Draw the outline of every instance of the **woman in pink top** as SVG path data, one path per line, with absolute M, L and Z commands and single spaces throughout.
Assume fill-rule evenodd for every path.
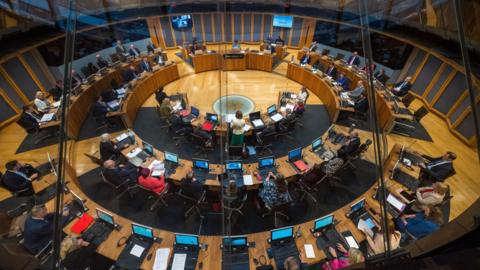
M 337 248 L 343 255 L 338 257 L 336 249 L 329 247 L 329 251 L 334 258 L 334 259 L 323 264 L 323 269 L 327 270 L 331 270 L 340 269 L 352 265 L 363 262 L 364 261 L 364 257 L 360 250 L 355 248 L 351 248 L 347 251 L 342 244 L 337 244 Z
M 157 193 L 161 193 L 164 190 L 165 186 L 165 180 L 163 175 L 159 178 L 154 177 L 150 175 L 150 170 L 147 168 L 145 168 L 141 170 L 140 175 L 138 179 L 138 182 L 141 186 L 151 190 Z

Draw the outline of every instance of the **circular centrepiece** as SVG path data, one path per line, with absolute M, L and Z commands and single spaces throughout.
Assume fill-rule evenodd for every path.
M 213 104 L 213 109 L 216 114 L 224 116 L 230 114 L 234 114 L 238 111 L 242 111 L 243 115 L 247 115 L 252 112 L 255 108 L 255 104 L 253 100 L 245 96 L 237 95 L 226 95 L 228 96 L 223 96 L 216 100 Z

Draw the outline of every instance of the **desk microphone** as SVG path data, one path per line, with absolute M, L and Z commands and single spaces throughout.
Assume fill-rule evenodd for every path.
M 296 233 L 296 237 L 299 238 L 302 236 L 301 230 L 301 226 L 299 226 Z

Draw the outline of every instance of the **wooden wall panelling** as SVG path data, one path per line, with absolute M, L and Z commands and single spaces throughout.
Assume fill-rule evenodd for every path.
M 439 68 L 435 74 L 432 78 L 430 82 L 427 86 L 424 92 L 422 93 L 421 97 L 426 98 L 430 92 L 432 90 L 433 86 L 437 84 L 439 79 L 441 75 L 444 71 L 446 67 L 446 65 L 447 64 L 443 63 L 442 64 Z
M 436 74 L 438 79 L 439 72 L 438 74 L 439 69 L 442 65 L 442 61 L 437 58 L 433 56 L 430 56 L 426 63 L 421 70 L 415 81 L 412 85 L 412 91 L 418 94 L 418 95 L 422 95 L 428 88 L 428 86 L 432 85 L 435 80 L 435 76 Z
M 250 33 L 250 42 L 254 42 L 255 41 L 254 38 L 254 19 L 255 15 L 253 14 L 252 13 L 250 17 L 251 19 L 250 28 L 251 26 Z
M 52 85 L 55 85 L 56 81 L 55 77 L 53 75 L 49 69 L 47 63 L 46 65 L 45 61 L 41 55 L 38 51 L 37 48 L 33 48 L 35 49 L 30 50 L 30 52 L 35 59 L 38 64 L 43 71 L 45 75 Z
M 0 128 L 9 124 L 18 119 L 18 115 L 20 112 L 15 106 L 13 103 L 3 91 L 4 90 L 0 89 L 0 109 L 1 107 L 0 116 Z
M 465 112 L 470 108 L 470 99 L 468 95 L 468 91 L 465 91 L 464 95 L 462 95 L 463 99 L 461 98 L 457 104 L 455 104 L 456 106 L 449 111 L 447 115 L 449 123 L 453 124 L 454 123 L 461 117 L 462 117 Z M 476 97 L 476 102 L 480 102 L 480 97 Z
M 18 55 L 17 57 L 26 70 L 28 74 L 32 79 L 38 87 L 42 92 L 47 93 L 46 89 L 40 81 L 36 75 L 33 71 L 30 66 L 25 60 L 22 55 Z
M 35 82 L 31 76 L 28 71 L 17 56 L 10 59 L 2 64 L 2 66 L 9 75 L 11 79 L 15 82 L 19 90 L 23 92 L 30 101 L 35 99 L 36 92 L 42 90 Z
M 164 16 L 159 18 L 160 28 L 162 31 L 163 36 L 165 43 L 166 48 L 175 48 L 177 47 L 173 33 L 171 31 L 171 24 L 170 24 L 168 16 Z
M 401 71 L 399 75 L 399 78 L 405 78 L 407 75 L 408 71 L 410 68 L 417 55 L 419 51 L 419 49 L 418 48 L 414 48 L 411 53 L 404 66 Z
M 412 84 L 414 84 L 419 75 L 421 71 L 424 67 L 428 60 L 430 56 L 429 54 L 426 54 L 419 66 L 416 69 L 415 73 L 412 76 L 411 74 L 412 80 Z
M 181 45 L 184 45 L 182 44 L 178 44 L 176 38 L 175 32 L 171 24 L 172 23 L 169 23 L 168 23 L 169 27 L 172 37 L 174 44 L 175 47 L 177 47 Z M 171 21 L 171 18 L 169 17 L 167 17 L 169 21 L 169 22 Z
M 203 15 L 201 14 L 199 15 L 201 26 L 202 39 L 205 43 L 206 42 L 205 29 Z
M 150 38 L 152 42 L 155 46 L 159 47 L 160 45 L 158 34 L 157 34 L 155 25 L 156 23 L 156 17 L 152 17 L 154 18 L 147 18 L 146 20 L 148 29 L 150 36 Z
M 25 104 L 28 104 L 30 101 L 27 97 L 19 87 L 13 80 L 10 76 L 2 66 L 0 66 L 0 75 L 2 75 L 6 80 L 10 86 L 14 89 L 18 96 L 20 96 L 20 97 Z
M 259 38 L 260 42 L 263 42 L 265 34 L 264 24 L 265 18 L 265 14 L 261 14 L 261 27 L 260 36 Z
M 450 73 L 455 70 L 450 66 L 445 64 L 444 68 L 439 75 L 438 79 L 432 85 L 428 92 L 429 93 L 426 93 L 424 98 L 426 103 L 430 106 L 430 103 L 432 103 L 434 98 L 444 83 L 449 77 Z
M 445 116 L 448 111 L 453 105 L 454 102 L 462 95 L 466 88 L 465 82 L 463 74 L 456 71 L 452 72 L 447 80 L 448 83 L 442 86 L 433 100 L 431 104 L 432 109 L 440 113 Z

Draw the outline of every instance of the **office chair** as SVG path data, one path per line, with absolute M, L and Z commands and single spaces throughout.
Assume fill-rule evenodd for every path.
M 128 193 L 130 198 L 133 198 L 134 193 L 132 193 L 132 190 L 134 190 L 139 187 L 136 183 L 136 180 L 133 180 L 129 179 L 117 186 L 113 183 L 111 182 L 104 176 L 103 171 L 99 171 L 103 182 L 113 187 L 117 190 L 117 192 L 121 191 L 116 197 L 116 199 L 118 199 L 122 197 L 125 193 Z M 123 191 L 120 190 L 124 189 Z
M 274 216 L 274 224 L 275 228 L 279 227 L 278 221 L 279 217 L 281 217 L 288 221 L 290 220 L 290 217 L 285 213 L 287 212 L 292 201 L 291 198 L 288 202 L 270 207 L 271 206 L 265 205 L 268 210 L 267 212 L 262 215 L 262 219 L 263 218 L 267 216 L 272 215 Z
M 297 186 L 294 190 L 301 193 L 300 200 L 303 201 L 303 199 L 307 196 L 312 199 L 313 203 L 317 203 L 317 200 L 314 194 L 315 191 L 314 186 L 316 186 L 318 182 L 323 182 L 324 178 L 324 177 L 318 181 L 311 187 L 304 182 L 302 177 L 299 179 L 296 184 Z
M 1 240 L 0 243 L 0 257 L 1 259 L 0 266 L 2 269 L 21 270 L 28 270 L 39 269 L 40 265 L 48 260 L 48 254 L 44 256 L 40 256 L 40 254 L 33 255 L 26 250 L 23 245 L 18 243 L 15 239 L 9 239 L 7 240 Z
M 159 203 L 161 203 L 166 207 L 168 207 L 168 204 L 164 200 L 173 194 L 169 194 L 168 192 L 170 188 L 170 184 L 169 183 L 165 183 L 165 186 L 163 191 L 159 193 L 156 192 L 152 190 L 146 188 L 140 185 L 138 186 L 142 189 L 146 191 L 150 194 L 147 199 L 147 200 L 155 198 L 155 199 L 154 203 L 150 206 L 149 210 L 152 211 L 154 211 Z
M 213 151 L 213 146 L 212 148 L 211 144 L 208 144 L 209 139 L 199 135 L 194 132 L 193 131 L 190 135 L 192 141 L 195 145 L 195 147 L 197 150 L 197 152 L 193 153 L 193 156 L 196 156 L 201 155 L 205 157 L 207 157 L 207 151 Z
M 193 132 L 191 127 L 185 127 L 178 130 L 174 131 L 176 136 L 175 135 L 172 139 L 175 141 L 175 145 L 178 146 L 182 143 L 187 143 L 189 142 L 190 134 L 194 133 Z
M 412 93 L 408 92 L 407 93 L 401 100 L 403 104 L 404 104 L 407 109 L 415 99 L 415 97 Z
M 277 135 L 277 131 L 273 130 L 269 132 L 264 134 L 263 135 L 263 131 L 261 137 L 258 132 L 255 134 L 256 140 L 259 145 L 255 146 L 257 152 L 259 156 L 263 156 L 266 152 L 269 155 L 273 154 L 271 147 L 274 145 L 268 142 L 272 141 L 275 137 Z
M 200 209 L 200 205 L 204 203 L 206 198 L 206 190 L 203 190 L 201 195 L 200 195 L 198 199 L 188 196 L 182 193 L 182 189 L 180 189 L 176 194 L 184 200 L 184 203 L 187 203 L 193 205 L 184 213 L 184 217 L 187 218 L 194 210 L 202 220 L 204 217 L 201 213 Z
M 304 112 L 300 113 L 295 113 L 296 117 L 296 125 L 301 126 L 299 127 L 304 127 L 304 123 L 303 125 L 302 119 L 304 114 Z
M 349 166 L 355 169 L 356 169 L 356 166 L 352 163 L 356 160 L 360 158 L 362 158 L 363 155 L 368 149 L 372 143 L 372 139 L 368 139 L 364 142 L 366 143 L 361 144 L 355 152 L 345 158 L 345 162 L 342 168 Z
M 420 121 L 424 116 L 428 114 L 428 109 L 424 106 L 421 107 L 414 112 L 413 115 L 414 117 L 417 122 L 421 122 Z
M 227 213 L 226 216 L 227 220 L 230 221 L 232 217 L 233 214 L 236 213 L 239 215 L 244 216 L 244 214 L 242 211 L 243 208 L 247 200 L 249 194 L 245 193 L 240 203 L 237 207 L 232 207 L 225 204 L 224 200 L 222 200 L 222 207 L 226 212 Z
M 162 129 L 165 128 L 170 128 L 172 124 L 171 125 L 170 118 L 171 117 L 162 116 L 160 112 L 160 106 L 157 105 L 156 107 L 156 111 L 160 119 L 163 123 L 163 125 L 159 127 Z
M 275 136 L 276 139 L 280 137 L 284 137 L 290 140 L 295 140 L 295 139 L 292 135 L 296 126 L 297 120 L 296 118 L 293 119 L 283 124 L 281 123 L 279 124 L 281 128 L 280 129 L 280 130 Z

